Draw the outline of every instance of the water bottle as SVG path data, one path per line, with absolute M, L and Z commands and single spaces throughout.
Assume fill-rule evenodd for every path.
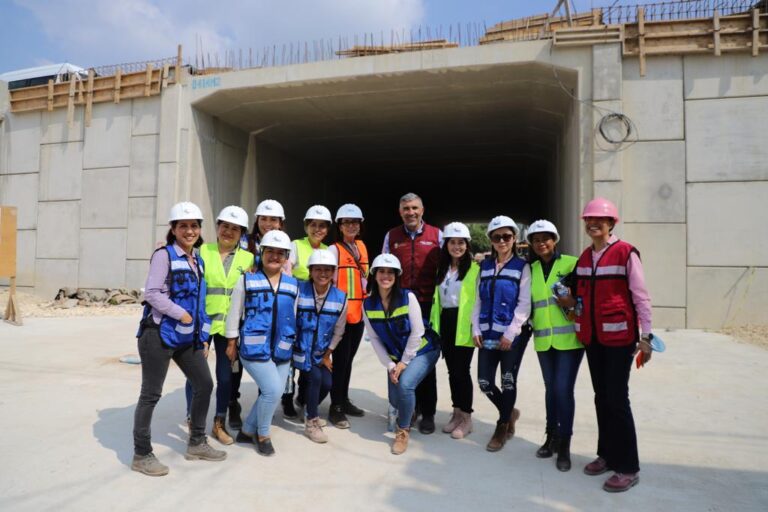
M 575 314 L 578 318 L 582 315 L 583 309 L 583 301 L 581 296 L 577 297 L 577 302 L 574 309 L 575 310 Z
M 388 425 L 387 430 L 390 432 L 394 432 L 397 425 L 398 409 L 390 404 L 388 410 Z
M 568 296 L 570 292 L 569 288 L 565 286 L 562 282 L 558 281 L 552 286 L 554 293 L 556 297 L 560 298 Z

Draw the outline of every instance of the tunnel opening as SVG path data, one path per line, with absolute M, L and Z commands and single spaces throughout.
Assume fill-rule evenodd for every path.
M 343 203 L 354 202 L 363 209 L 366 219 L 366 241 L 372 253 L 377 253 L 386 230 L 401 223 L 397 210 L 399 197 L 412 191 L 424 198 L 425 221 L 441 227 L 450 221 L 484 222 L 502 213 L 525 225 L 540 217 L 559 221 L 566 195 L 576 195 L 576 180 L 568 174 L 577 170 L 578 152 L 573 131 L 577 125 L 573 100 L 563 89 L 574 90 L 578 77 L 574 70 L 560 70 L 554 75 L 551 65 L 528 63 L 423 71 L 238 89 L 212 94 L 194 106 L 251 135 L 245 172 L 248 191 L 229 191 L 217 202 L 254 202 L 268 197 L 282 201 L 287 213 L 286 231 L 293 237 L 303 236 L 302 216 L 309 206 L 323 203 L 334 212 Z

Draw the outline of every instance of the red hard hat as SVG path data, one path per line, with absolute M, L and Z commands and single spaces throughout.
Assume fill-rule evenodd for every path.
M 587 203 L 582 214 L 582 219 L 589 217 L 608 217 L 613 218 L 615 223 L 619 221 L 618 209 L 612 202 L 605 198 L 597 197 Z

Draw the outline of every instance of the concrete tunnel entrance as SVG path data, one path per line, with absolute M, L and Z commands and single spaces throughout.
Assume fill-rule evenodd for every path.
M 256 86 L 216 92 L 193 104 L 195 108 L 251 135 L 245 174 L 258 200 L 272 196 L 284 203 L 289 218 L 286 228 L 293 237 L 302 232 L 301 220 L 307 207 L 318 202 L 334 210 L 342 203 L 355 202 L 363 208 L 366 218 L 366 240 L 372 253 L 377 254 L 385 231 L 398 223 L 397 200 L 410 190 L 424 197 L 427 221 L 441 227 L 449 221 L 486 222 L 494 215 L 505 213 L 526 224 L 543 217 L 560 221 L 562 204 L 573 204 L 577 195 L 577 179 L 567 175 L 578 173 L 578 136 L 574 135 L 578 110 L 564 88 L 573 90 L 578 79 L 575 71 L 559 70 L 556 78 L 550 65 L 527 63 L 364 76 L 268 86 Z M 222 193 L 220 189 L 212 203 L 214 210 L 252 194 L 233 190 Z

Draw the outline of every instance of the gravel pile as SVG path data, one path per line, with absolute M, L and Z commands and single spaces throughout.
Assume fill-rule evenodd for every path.
M 110 316 L 140 316 L 143 307 L 138 304 L 111 305 L 104 302 L 92 300 L 79 300 L 75 298 L 62 297 L 58 300 L 46 300 L 27 292 L 17 290 L 16 294 L 17 304 L 22 320 L 25 318 L 54 317 Z M 1 288 L 0 293 L 0 315 L 4 314 L 9 294 L 8 288 Z
M 719 332 L 733 337 L 739 340 L 768 349 L 768 325 L 747 325 L 743 326 L 735 326 L 723 328 Z

